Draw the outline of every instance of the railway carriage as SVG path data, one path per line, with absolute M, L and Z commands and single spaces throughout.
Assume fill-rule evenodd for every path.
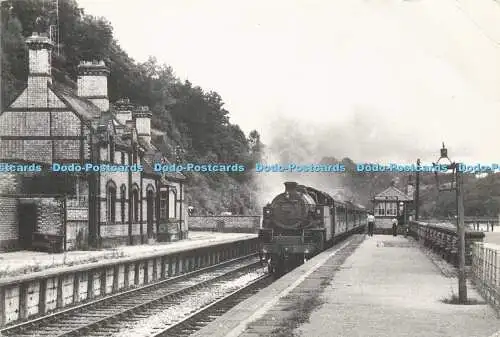
M 293 182 L 285 182 L 285 192 L 276 196 L 271 203 L 265 206 L 263 210 L 263 219 L 259 235 L 261 247 L 261 258 L 266 261 L 270 272 L 280 275 L 302 263 L 307 259 L 331 246 L 337 241 L 354 232 L 361 232 L 366 224 L 367 211 L 363 206 L 337 200 L 325 192 Z

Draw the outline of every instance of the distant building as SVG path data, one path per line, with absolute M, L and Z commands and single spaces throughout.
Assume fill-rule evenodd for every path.
M 31 249 L 42 241 L 61 240 L 66 249 L 76 249 L 80 245 L 88 244 L 92 247 L 119 244 L 138 244 L 157 239 L 181 238 L 187 231 L 187 210 L 184 204 L 184 176 L 178 173 L 160 174 L 152 169 L 155 162 L 169 163 L 168 159 L 160 152 L 151 139 L 151 113 L 147 107 L 134 106 L 128 99 L 121 99 L 113 105 L 109 103 L 107 81 L 110 72 L 103 61 L 91 62 L 81 62 L 78 68 L 78 89 L 76 93 L 52 82 L 50 59 L 53 44 L 47 36 L 35 33 L 25 41 L 29 51 L 29 74 L 26 87 L 20 94 L 0 115 L 0 162 L 18 164 L 36 164 L 42 167 L 42 172 L 0 172 L 0 249 Z M 60 163 L 134 165 L 140 165 L 145 169 L 141 172 L 106 172 L 100 171 L 60 173 L 51 172 L 50 168 L 53 162 Z
M 374 214 L 376 221 L 376 228 L 384 228 L 388 229 L 392 227 L 392 219 L 396 218 L 401 222 L 406 223 L 411 212 L 413 201 L 413 186 L 408 184 L 407 193 L 406 193 L 396 188 L 394 182 L 388 188 L 374 196 L 372 200 Z

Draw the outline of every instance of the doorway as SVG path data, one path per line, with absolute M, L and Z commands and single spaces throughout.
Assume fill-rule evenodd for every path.
M 35 232 L 37 219 L 37 208 L 36 204 L 30 203 L 22 203 L 18 205 L 19 225 L 19 245 L 21 249 L 28 250 L 32 248 L 33 233 Z

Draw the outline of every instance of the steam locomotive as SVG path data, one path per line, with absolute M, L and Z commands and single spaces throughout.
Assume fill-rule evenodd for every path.
M 261 260 L 267 262 L 269 272 L 279 276 L 301 264 L 308 259 L 331 246 L 336 242 L 355 232 L 362 232 L 367 224 L 367 210 L 362 206 L 343 201 L 336 200 L 329 194 L 307 186 L 300 185 L 296 182 L 285 182 L 285 192 L 278 195 L 267 205 L 263 209 L 263 219 L 259 234 Z

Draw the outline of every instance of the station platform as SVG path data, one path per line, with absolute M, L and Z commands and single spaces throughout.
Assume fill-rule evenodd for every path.
M 281 278 L 254 296 L 237 305 L 223 316 L 200 330 L 194 336 L 228 336 L 255 337 L 259 336 L 350 337 L 364 336 L 371 337 L 413 336 L 432 337 L 442 336 L 485 337 L 494 336 L 500 329 L 500 321 L 496 313 L 469 284 L 468 289 L 468 298 L 477 301 L 475 305 L 456 305 L 442 302 L 458 294 L 458 286 L 456 278 L 445 276 L 413 239 L 383 235 L 368 237 L 357 235 L 345 242 L 325 251 Z
M 78 251 L 69 251 L 64 253 L 54 254 L 32 251 L 18 251 L 14 252 L 0 253 L 0 279 L 14 277 L 40 271 L 53 271 L 64 267 L 89 264 L 94 264 L 100 262 L 118 262 L 122 259 L 139 258 L 162 254 L 169 254 L 214 245 L 234 242 L 249 239 L 256 238 L 257 234 L 231 233 L 201 232 L 189 232 L 189 238 L 179 241 L 129 246 L 122 246 L 114 248 L 98 250 Z

